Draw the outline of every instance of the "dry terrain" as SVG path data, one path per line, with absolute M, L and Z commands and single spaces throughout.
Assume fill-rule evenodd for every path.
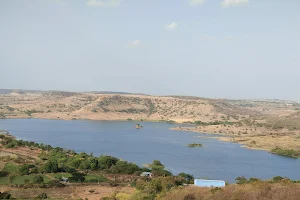
M 220 120 L 224 119 L 233 121 L 251 116 L 258 116 L 262 113 L 250 109 L 233 105 L 223 100 L 218 100 L 190 97 L 153 96 L 129 94 L 109 94 L 87 93 L 55 92 L 21 93 L 19 92 L 12 92 L 12 93 L 0 95 L 0 115 L 4 118 L 26 118 L 31 117 L 36 118 L 59 119 L 81 119 L 104 120 L 125 120 L 129 119 L 136 120 L 151 120 L 155 121 L 164 120 L 172 120 L 177 122 L 194 121 L 205 121 Z

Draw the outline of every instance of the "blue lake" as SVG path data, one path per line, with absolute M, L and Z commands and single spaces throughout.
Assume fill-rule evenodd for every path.
M 82 120 L 74 121 L 34 119 L 6 119 L 0 121 L 0 130 L 4 130 L 8 131 L 19 139 L 48 144 L 74 150 L 77 152 L 83 152 L 92 153 L 96 156 L 105 155 L 111 155 L 140 165 L 150 163 L 154 160 L 160 160 L 166 167 L 170 171 L 175 174 L 182 172 L 193 174 L 197 178 L 219 179 L 231 182 L 238 176 L 255 177 L 263 179 L 267 179 L 276 176 L 288 177 L 295 180 L 300 180 L 300 159 L 289 158 L 271 154 L 264 151 L 253 150 L 241 148 L 239 144 L 229 143 L 206 137 L 197 137 L 209 135 L 190 132 L 173 131 L 168 129 L 179 125 L 161 123 L 139 122 L 145 128 L 141 129 L 135 129 L 136 122 L 128 121 L 86 121 Z M 203 148 L 187 148 L 187 144 L 195 142 L 203 144 Z

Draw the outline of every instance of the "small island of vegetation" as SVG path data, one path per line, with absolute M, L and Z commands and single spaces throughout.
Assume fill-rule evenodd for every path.
M 197 143 L 194 143 L 186 145 L 189 147 L 193 147 L 191 148 L 196 147 L 202 147 L 204 145 Z
M 272 153 L 284 156 L 298 158 L 300 155 L 300 151 L 298 151 L 291 149 L 284 149 L 279 147 L 277 147 L 273 149 L 272 148 L 271 153 Z

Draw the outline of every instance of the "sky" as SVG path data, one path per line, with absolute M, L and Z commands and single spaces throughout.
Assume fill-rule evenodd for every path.
M 214 98 L 255 99 L 279 99 L 300 100 L 300 0 L 295 0 L 0 0 L 0 88 L 11 89 L 58 90 L 69 91 L 114 91 L 140 93 L 155 95 L 184 95 Z

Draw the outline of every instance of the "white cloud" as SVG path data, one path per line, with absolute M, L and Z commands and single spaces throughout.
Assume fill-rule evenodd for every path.
M 173 30 L 177 28 L 178 26 L 179 25 L 175 22 L 172 22 L 172 23 L 165 25 L 165 29 L 168 30 Z
M 131 41 L 130 44 L 131 47 L 136 47 L 140 46 L 141 41 L 139 40 L 133 40 L 135 41 Z
M 192 5 L 199 5 L 203 4 L 206 0 L 189 0 L 189 4 Z
M 121 2 L 120 0 L 88 0 L 87 3 L 88 6 L 98 6 L 102 7 L 107 6 L 113 7 L 114 6 L 120 6 Z
M 221 2 L 221 6 L 225 8 L 232 7 L 230 6 L 235 6 L 247 4 L 249 3 L 249 0 L 224 0 Z

